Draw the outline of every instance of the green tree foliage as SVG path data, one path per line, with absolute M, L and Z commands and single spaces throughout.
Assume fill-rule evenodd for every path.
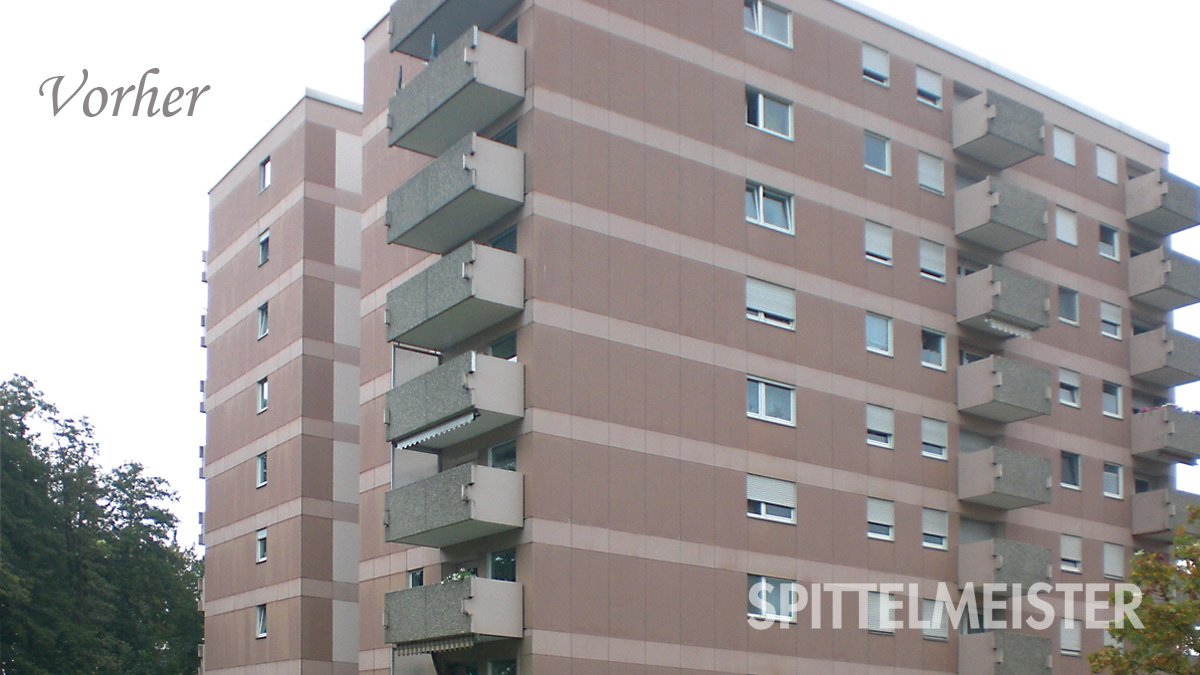
M 201 562 L 174 541 L 176 518 L 164 507 L 176 498 L 163 479 L 146 475 L 142 466 L 131 462 L 106 472 L 98 466 L 96 444 L 88 421 L 63 418 L 28 379 L 18 376 L 0 385 L 0 671 L 5 675 L 118 674 L 191 674 L 200 666 L 196 648 L 203 636 L 203 616 L 197 608 Z
M 1189 527 L 1177 529 L 1173 542 L 1173 558 L 1142 551 L 1136 553 L 1131 563 L 1131 580 L 1142 592 L 1142 602 L 1135 612 L 1144 627 L 1140 629 L 1128 622 L 1122 627 L 1112 627 L 1109 632 L 1121 646 L 1110 646 L 1087 656 L 1092 672 L 1119 675 L 1200 674 L 1200 664 L 1195 656 L 1200 649 L 1200 569 L 1200 536 L 1193 534 L 1200 519 L 1200 510 L 1190 506 L 1188 514 Z

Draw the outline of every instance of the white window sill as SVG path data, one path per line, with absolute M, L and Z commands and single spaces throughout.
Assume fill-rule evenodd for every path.
M 946 280 L 945 276 L 939 276 L 923 271 L 921 271 L 920 275 L 921 277 L 945 284 Z
M 269 333 L 269 331 L 261 333 L 257 336 L 256 341 L 261 340 L 266 337 Z
M 1076 167 L 1076 161 L 1069 161 L 1065 159 L 1060 158 L 1056 156 L 1054 158 L 1056 162 L 1062 163 L 1069 166 Z
M 1064 401 L 1060 399 L 1060 404 L 1075 409 L 1080 409 L 1081 407 L 1078 402 L 1072 402 Z
M 1104 492 L 1103 495 L 1106 498 L 1120 501 L 1124 501 L 1123 495 L 1119 494 L 1115 494 Z
M 867 439 L 867 445 L 884 449 L 893 450 L 894 448 L 894 444 L 887 444 L 880 442 Z
M 941 642 L 943 643 L 948 642 L 948 637 L 944 637 L 923 635 L 923 639 L 928 641 Z
M 794 322 L 789 324 L 777 321 L 767 318 L 759 316 L 753 316 L 748 314 L 746 319 L 759 323 L 795 332 L 795 326 Z
M 924 185 L 919 185 L 920 189 L 923 191 L 934 194 L 938 196 L 944 197 L 945 195 L 944 189 L 940 190 L 936 188 Z
M 943 106 L 939 103 L 934 103 L 918 96 L 917 101 L 929 107 L 933 108 L 937 110 L 943 110 Z
M 783 426 L 791 427 L 795 428 L 796 426 L 795 422 L 791 420 L 786 420 L 756 415 L 747 412 L 747 417 L 750 419 L 766 422 Z
M 783 42 L 759 32 L 748 29 L 744 29 L 746 33 L 759 37 L 772 43 L 778 45 L 783 46 L 789 49 L 793 49 L 793 45 L 789 42 Z
M 944 545 L 942 546 L 938 546 L 930 544 L 923 543 L 923 548 L 931 550 L 944 551 L 948 551 L 948 546 Z
M 769 615 L 764 615 L 749 613 L 747 613 L 748 618 L 763 621 L 769 621 L 779 623 L 796 624 L 797 620 L 793 617 Z
M 1073 485 L 1060 482 L 1060 487 L 1071 490 L 1077 491 L 1081 491 L 1081 487 L 1077 485 Z
M 922 456 L 924 457 L 941 461 L 948 461 L 947 453 L 941 454 L 933 454 L 925 452 L 922 452 Z
M 1070 325 L 1078 327 L 1079 323 L 1077 320 L 1072 320 L 1064 318 L 1060 316 L 1058 319 L 1061 322 Z
M 886 259 L 874 256 L 869 253 L 865 254 L 866 260 L 874 262 L 885 266 L 892 267 L 893 264 L 891 259 Z
M 268 635 L 264 633 L 262 634 L 256 634 L 255 638 L 258 639 L 265 639 Z
M 1078 243 L 1060 239 L 1056 239 L 1058 242 L 1063 243 L 1069 245 L 1073 247 L 1078 247 Z
M 946 372 L 946 367 L 944 364 L 938 365 L 922 362 L 922 367 L 929 369 L 942 372 Z
M 872 83 L 882 87 L 886 89 L 890 89 L 890 75 L 888 78 L 881 80 L 870 76 L 864 73 L 863 78 L 864 80 Z
M 259 558 L 261 559 L 256 559 L 256 564 L 260 564 L 266 562 L 267 560 L 267 558 Z
M 758 514 L 747 513 L 747 517 L 753 519 L 784 524 L 795 525 L 797 520 L 793 519 L 786 519 L 782 517 Z
M 790 228 L 786 229 L 763 221 L 747 218 L 746 222 L 751 224 L 794 236 L 794 228 Z
M 1103 412 L 1103 416 L 1107 418 L 1121 420 L 1119 419 L 1123 419 L 1123 415 L 1106 412 Z
M 885 170 L 881 169 L 868 165 L 864 165 L 864 168 L 870 171 L 881 175 L 891 177 L 890 169 Z
M 267 485 L 267 482 L 262 482 L 260 483 L 256 483 L 255 487 L 256 489 L 261 488 Z
M 1120 183 L 1117 181 L 1111 180 L 1105 177 L 1101 176 L 1097 176 L 1098 179 L 1104 182 L 1108 183 L 1112 185 L 1117 185 Z
M 1122 338 L 1118 335 L 1113 335 L 1105 333 L 1100 333 L 1103 335 L 1102 336 L 1118 341 L 1122 341 Z
M 1060 566 L 1060 571 L 1067 573 L 1081 575 L 1082 571 L 1081 567 L 1079 568 L 1071 568 Z
M 893 352 L 889 351 L 883 351 L 875 348 L 867 347 L 867 352 L 891 358 L 893 357 Z
M 894 537 L 885 537 L 881 535 L 877 535 L 868 533 L 868 538 L 873 540 L 887 542 L 894 542 Z
M 894 636 L 895 634 L 894 630 L 882 629 L 868 629 L 868 633 L 874 635 L 890 636 Z
M 786 135 L 773 130 L 746 122 L 746 126 L 785 140 L 791 141 L 795 140 L 791 134 Z
M 1120 256 L 1114 256 L 1102 253 L 1099 253 L 1100 257 L 1112 261 L 1116 262 L 1120 262 Z

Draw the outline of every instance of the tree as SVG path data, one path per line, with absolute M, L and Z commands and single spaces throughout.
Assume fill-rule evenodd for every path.
M 1109 646 L 1088 656 L 1091 672 L 1117 675 L 1200 674 L 1200 665 L 1195 656 L 1200 649 L 1200 574 L 1200 537 L 1195 534 L 1197 524 L 1200 520 L 1200 509 L 1189 507 L 1187 528 L 1178 528 L 1173 539 L 1173 558 L 1143 551 L 1136 552 L 1131 563 L 1131 581 L 1142 591 L 1142 601 L 1136 612 L 1143 626 L 1140 630 L 1127 621 L 1123 627 L 1112 627 L 1109 632 L 1120 646 Z

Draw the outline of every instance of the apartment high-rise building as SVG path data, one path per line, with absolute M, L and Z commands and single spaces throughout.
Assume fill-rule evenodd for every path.
M 355 336 L 357 446 L 331 463 L 339 486 L 353 451 L 355 499 L 332 499 L 333 525 L 357 523 L 356 578 L 334 577 L 330 630 L 336 636 L 355 587 L 358 672 L 392 674 L 868 672 L 1083 673 L 1106 633 L 1062 616 L 1067 604 L 1082 618 L 1084 597 L 1044 596 L 1059 614 L 1049 626 L 957 630 L 928 619 L 984 582 L 1007 585 L 996 619 L 1011 619 L 1031 585 L 1126 581 L 1133 550 L 1163 551 L 1194 496 L 1174 488 L 1174 464 L 1200 458 L 1200 417 L 1170 406 L 1175 385 L 1200 380 L 1200 340 L 1172 328 L 1169 311 L 1200 300 L 1200 262 L 1172 250 L 1166 237 L 1200 222 L 1200 188 L 1168 172 L 1166 144 L 856 4 L 827 0 L 662 0 L 398 0 L 366 37 L 364 106 L 350 137 L 361 130 L 361 200 L 355 195 L 361 264 L 329 301 L 290 308 Z M 213 526 L 214 498 L 248 504 L 252 483 L 211 491 L 206 538 L 246 542 L 226 574 L 246 579 L 251 538 L 267 509 L 248 508 L 234 525 Z M 209 672 L 256 665 L 251 624 L 208 634 Z M 792 585 L 899 584 L 821 604 L 793 611 L 785 605 Z M 238 412 L 220 427 L 253 449 L 282 434 L 272 424 L 254 429 L 254 400 L 225 396 Z M 248 197 L 238 241 L 249 247 L 268 204 Z M 239 360 L 227 378 L 247 393 L 267 370 Z M 283 587 L 238 585 L 239 612 Z M 346 552 L 335 535 L 300 553 L 326 559 Z M 314 383 L 319 396 L 346 395 L 344 378 Z M 353 321 L 340 312 L 352 278 L 359 292 Z M 207 567 L 210 627 L 219 567 Z M 238 166 L 261 167 L 264 145 Z

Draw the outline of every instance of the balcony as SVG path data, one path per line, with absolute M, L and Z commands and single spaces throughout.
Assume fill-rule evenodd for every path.
M 1013 359 L 997 356 L 992 356 L 958 368 L 958 407 L 960 411 L 1000 422 L 1007 423 L 1049 414 L 1051 408 L 1050 397 L 1052 377 L 1048 370 Z
M 959 454 L 958 475 L 958 496 L 960 500 L 1000 509 L 1013 509 L 1052 502 L 1050 459 L 1000 447 L 992 447 L 983 450 Z
M 1185 492 L 1172 488 L 1163 488 L 1156 490 L 1133 494 L 1132 499 L 1132 534 L 1166 542 L 1173 541 L 1175 528 L 1184 526 L 1187 522 L 1189 506 L 1200 506 L 1200 495 Z M 1189 530 L 1194 534 L 1199 532 L 1195 526 Z
M 1126 184 L 1126 215 L 1129 222 L 1166 236 L 1191 227 L 1200 221 L 1200 187 L 1160 169 L 1129 180 Z
M 524 48 L 513 42 L 470 28 L 408 83 L 402 85 L 390 100 L 388 118 L 389 144 L 435 156 L 439 155 L 465 135 L 482 130 L 521 102 L 525 91 Z
M 521 206 L 524 200 L 524 156 L 521 150 L 472 134 L 465 137 L 390 193 L 387 200 L 386 224 L 388 229 L 388 241 L 438 254 L 445 254 L 469 240 L 501 217 Z
M 1052 554 L 1050 548 L 996 538 L 959 545 L 958 550 L 958 586 L 964 589 L 969 582 L 976 591 L 981 591 L 982 584 L 997 584 L 1007 586 L 1020 584 L 1024 593 L 1035 583 L 1051 583 Z
M 952 141 L 955 151 L 996 168 L 1003 169 L 1044 153 L 1044 117 L 1043 113 L 993 91 L 989 90 L 953 106 Z
M 1000 630 L 981 633 L 974 633 L 960 636 L 958 644 L 958 674 L 965 675 L 1050 675 L 1051 671 L 1052 639 L 1047 637 L 1041 637 Z
M 387 300 L 388 315 L 387 340 L 434 350 L 444 350 L 485 329 L 522 311 L 524 300 L 524 261 L 519 255 L 468 242 L 388 293 Z
M 521 638 L 523 629 L 522 586 L 514 582 L 468 577 L 464 579 L 441 582 L 385 594 L 385 619 L 384 634 L 385 642 L 396 645 L 398 655 L 410 655 L 468 648 L 480 642 L 506 638 L 513 639 Z
M 1176 462 L 1192 464 L 1200 457 L 1200 416 L 1171 407 L 1164 407 L 1133 415 L 1132 420 L 1132 450 L 1135 457 L 1163 462 Z
M 957 191 L 955 195 L 955 231 L 959 237 L 994 250 L 1005 252 L 1039 241 L 1047 240 L 1047 223 L 1048 203 L 1044 197 L 989 177 L 980 182 Z
M 516 472 L 473 464 L 465 464 L 387 492 L 385 500 L 385 540 L 389 542 L 430 547 L 444 547 L 523 527 L 523 476 Z
M 957 279 L 957 320 L 960 325 L 1003 338 L 1016 337 L 1029 337 L 1031 332 L 1049 325 L 1050 320 L 1049 303 L 1050 288 L 1047 283 L 1004 267 L 990 266 L 984 269 Z
M 389 16 L 391 29 L 389 47 L 391 51 L 398 51 L 429 61 L 431 54 L 431 37 L 436 34 L 441 45 L 446 45 L 475 25 L 491 26 L 518 4 L 520 0 L 396 0 L 391 7 Z
M 1131 375 L 1135 378 L 1163 387 L 1171 387 L 1200 380 L 1200 339 L 1169 327 L 1163 327 L 1135 335 L 1131 339 L 1130 352 Z
M 522 364 L 475 353 L 468 352 L 446 362 L 434 369 L 396 387 L 387 393 L 387 440 L 396 444 L 398 449 L 420 446 L 425 449 L 438 450 L 477 436 L 519 419 L 524 416 L 524 374 Z
M 1200 301 L 1200 261 L 1177 252 L 1165 246 L 1131 258 L 1129 265 L 1129 291 L 1132 300 L 1166 311 L 1173 310 Z

